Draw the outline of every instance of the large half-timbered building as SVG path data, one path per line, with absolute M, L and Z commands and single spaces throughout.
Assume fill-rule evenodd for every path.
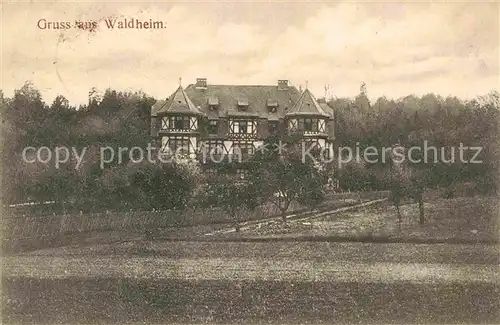
M 202 146 L 213 152 L 222 148 L 224 155 L 230 156 L 237 152 L 244 157 L 252 155 L 268 136 L 300 132 L 307 142 L 314 142 L 320 147 L 329 147 L 334 141 L 334 112 L 325 102 L 319 102 L 307 88 L 303 92 L 288 84 L 288 80 L 279 80 L 276 85 L 212 85 L 207 83 L 207 79 L 198 78 L 195 84 L 191 84 L 184 89 L 180 86 L 171 96 L 164 100 L 159 100 L 151 109 L 151 132 L 157 141 L 158 146 L 164 151 L 174 152 L 182 147 L 190 157 L 196 158 Z

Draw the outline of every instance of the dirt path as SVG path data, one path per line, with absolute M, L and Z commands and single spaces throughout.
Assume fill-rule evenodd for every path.
M 382 199 L 372 200 L 358 204 L 327 211 L 316 214 L 317 210 L 313 210 L 312 213 L 308 213 L 303 216 L 295 214 L 291 214 L 286 216 L 287 222 L 305 222 L 313 219 L 331 215 L 338 213 L 354 210 L 358 208 L 369 206 L 382 202 L 387 201 L 387 197 Z M 255 228 L 260 229 L 274 223 L 281 223 L 281 217 L 275 217 L 264 220 L 246 222 L 241 224 L 240 231 L 244 231 Z M 232 233 L 236 232 L 233 226 L 227 228 L 203 234 L 206 236 L 211 236 L 215 235 Z

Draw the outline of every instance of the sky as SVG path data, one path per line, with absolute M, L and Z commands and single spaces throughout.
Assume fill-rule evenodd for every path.
M 493 3 L 451 2 L 447 3 L 371 2 L 315 3 L 297 2 L 131 2 L 17 2 L 3 1 L 1 11 L 1 90 L 9 97 L 27 81 L 32 81 L 49 104 L 58 95 L 64 95 L 72 105 L 87 104 L 89 90 L 94 87 L 103 93 L 107 88 L 130 91 L 141 90 L 157 99 L 169 96 L 179 86 L 179 77 L 183 86 L 194 83 L 197 77 L 206 77 L 209 84 L 277 84 L 277 79 L 288 79 L 292 85 L 307 87 L 318 97 L 351 97 L 359 93 L 361 83 L 365 81 L 370 99 L 382 96 L 397 98 L 411 94 L 421 95 L 432 92 L 445 96 L 451 95 L 466 99 L 485 94 L 499 87 L 499 4 Z M 109 18 L 163 21 L 166 25 L 160 29 L 109 29 L 104 21 Z M 73 26 L 77 20 L 99 22 L 96 31 L 81 30 Z M 70 22 L 71 29 L 43 29 L 43 22 Z

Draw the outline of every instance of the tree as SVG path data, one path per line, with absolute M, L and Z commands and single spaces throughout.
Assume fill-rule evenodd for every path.
M 321 170 L 313 168 L 309 168 L 309 173 L 302 175 L 302 186 L 300 191 L 297 197 L 297 202 L 311 209 L 311 210 L 316 207 L 325 200 L 325 192 L 324 187 L 326 183 L 325 176 L 321 172 Z
M 236 232 L 240 232 L 240 213 L 245 210 L 252 210 L 256 208 L 258 204 L 254 183 L 249 181 L 236 181 L 234 175 L 226 175 L 219 175 L 216 179 L 212 179 L 209 183 L 204 194 L 205 206 L 219 206 L 229 215 L 234 224 Z
M 287 144 L 286 149 L 281 152 L 277 150 L 265 150 L 257 152 L 251 161 L 250 168 L 250 177 L 254 182 L 262 201 L 268 201 L 275 205 L 281 212 L 283 221 L 286 221 L 286 212 L 293 201 L 297 200 L 308 206 L 319 203 L 324 198 L 323 185 L 326 184 L 327 178 L 323 173 L 322 166 L 307 158 L 303 159 L 299 144 L 296 139 L 284 139 Z M 311 154 L 318 156 L 317 151 Z M 274 146 L 271 143 L 269 147 Z
M 356 95 L 355 101 L 355 105 L 359 114 L 363 115 L 369 113 L 371 107 L 367 92 L 367 87 L 365 82 L 362 82 L 360 88 L 360 92 L 357 97 Z
M 133 196 L 137 206 L 143 209 L 152 209 L 163 210 L 172 208 L 183 210 L 188 206 L 198 182 L 196 178 L 197 174 L 192 172 L 189 168 L 189 166 L 185 166 L 175 163 L 156 165 L 146 163 L 131 172 L 129 177 L 130 189 L 134 194 Z
M 406 161 L 400 162 L 396 160 L 395 152 L 402 149 L 403 151 L 406 149 L 397 144 L 388 150 L 389 152 L 391 171 L 390 194 L 390 199 L 396 209 L 399 228 L 401 228 L 402 217 L 399 208 L 402 201 L 406 198 L 411 199 L 418 203 L 419 211 L 419 222 L 421 226 L 425 223 L 424 206 L 423 195 L 425 190 L 426 176 L 424 170 L 417 168 Z

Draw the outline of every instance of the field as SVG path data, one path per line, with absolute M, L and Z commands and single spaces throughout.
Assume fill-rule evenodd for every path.
M 4 323 L 24 324 L 35 323 L 51 324 L 202 323 L 250 324 L 381 323 L 497 323 L 500 316 L 499 246 L 491 242 L 498 238 L 496 199 L 476 197 L 428 201 L 425 208 L 431 222 L 423 226 L 418 226 L 416 209 L 411 205 L 403 206 L 404 221 L 399 231 L 392 208 L 385 202 L 352 210 L 333 213 L 318 212 L 290 217 L 286 224 L 278 223 L 253 222 L 246 225 L 239 234 L 232 232 L 230 225 L 202 226 L 158 231 L 153 239 L 142 231 L 97 233 L 73 245 L 29 251 L 3 257 L 2 312 Z M 395 239 L 400 242 L 347 242 L 346 239 L 367 238 Z M 431 242 L 437 239 L 445 242 L 438 244 Z M 462 243 L 445 243 L 451 239 Z
M 498 296 L 498 286 L 491 284 L 419 284 L 404 282 L 390 284 L 380 283 L 333 282 L 247 281 L 200 280 L 196 281 L 170 280 L 152 280 L 108 278 L 94 279 L 78 278 L 55 280 L 17 278 L 8 281 L 4 280 L 3 286 L 11 300 L 4 304 L 4 323 L 85 324 L 116 324 L 139 323 L 153 324 L 178 323 L 198 323 L 253 324 L 272 323 L 276 324 L 355 323 L 432 323 L 436 324 L 453 323 L 497 323 L 499 315 Z

